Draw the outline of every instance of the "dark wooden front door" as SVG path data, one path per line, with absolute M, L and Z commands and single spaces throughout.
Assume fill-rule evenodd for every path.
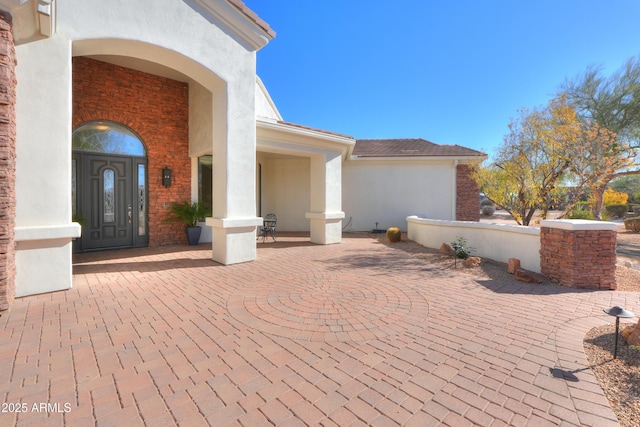
M 81 251 L 142 246 L 146 244 L 146 233 L 144 221 L 140 220 L 140 209 L 144 209 L 145 201 L 140 202 L 138 168 L 140 163 L 140 159 L 124 156 L 81 153 L 73 153 L 79 167 L 77 172 L 80 184 L 78 190 L 78 204 L 84 221 L 80 247 Z M 146 193 L 141 196 L 146 197 Z

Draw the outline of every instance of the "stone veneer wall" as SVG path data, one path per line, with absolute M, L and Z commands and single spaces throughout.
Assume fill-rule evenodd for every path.
M 148 162 L 149 246 L 155 246 L 186 243 L 186 238 L 183 225 L 163 223 L 169 202 L 191 198 L 191 163 L 188 153 L 189 144 L 188 123 L 188 84 L 142 72 L 83 57 L 75 57 L 73 61 L 73 129 L 88 121 L 99 120 L 112 121 L 126 125 L 141 137 L 147 149 Z M 165 166 L 173 170 L 172 186 L 168 188 L 162 187 L 161 172 Z
M 579 226 L 573 229 L 555 228 L 554 221 L 543 221 L 540 234 L 541 245 L 540 254 L 541 273 L 564 286 L 575 288 L 606 289 L 616 289 L 615 271 L 616 265 L 616 240 L 617 234 L 615 229 L 583 229 Z M 545 226 L 546 222 L 551 226 Z
M 15 146 L 16 122 L 15 108 L 16 94 L 16 84 L 15 69 L 16 63 L 14 42 L 12 34 L 12 19 L 10 14 L 0 11 L 0 311 L 8 310 L 15 297 L 15 242 L 14 238 L 15 212 L 16 153 Z
M 457 165 L 456 174 L 456 220 L 461 221 L 480 221 L 480 216 L 479 187 L 477 183 L 471 176 L 472 168 L 468 165 Z

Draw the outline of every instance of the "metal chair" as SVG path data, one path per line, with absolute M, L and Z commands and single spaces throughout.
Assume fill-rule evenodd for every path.
M 268 233 L 270 233 L 273 240 L 276 241 L 276 228 L 277 218 L 275 214 L 271 213 L 265 216 L 263 222 L 262 230 L 262 234 L 263 244 L 265 241 Z

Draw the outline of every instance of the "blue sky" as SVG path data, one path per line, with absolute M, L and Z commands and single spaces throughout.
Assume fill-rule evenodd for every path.
M 245 0 L 246 4 L 277 31 L 277 37 L 257 53 L 257 71 L 285 120 L 361 138 L 424 138 L 440 144 L 457 144 L 491 153 L 508 131 L 508 124 L 519 108 L 545 105 L 564 80 L 583 73 L 589 65 L 601 65 L 607 75 L 616 70 L 629 58 L 640 54 L 640 1 L 636 0 L 489 0 L 485 1 L 469 0 Z

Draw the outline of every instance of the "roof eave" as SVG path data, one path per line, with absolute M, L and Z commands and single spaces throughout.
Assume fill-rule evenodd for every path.
M 250 10 L 241 2 L 230 0 L 223 1 L 215 0 L 191 0 L 207 14 L 217 22 L 223 25 L 234 34 L 235 34 L 252 50 L 256 51 L 262 48 L 271 40 L 275 37 L 275 32 L 263 21 L 259 19 L 255 13 L 249 14 Z
M 279 133 L 292 137 L 298 137 L 301 139 L 296 139 L 294 143 L 304 147 L 311 147 L 317 149 L 327 149 L 340 152 L 343 158 L 346 158 L 355 144 L 355 139 L 351 137 L 298 126 L 266 119 L 256 118 L 256 124 L 257 130 L 267 131 Z
M 418 156 L 366 156 L 350 155 L 348 160 L 361 161 L 457 161 L 463 164 L 470 164 L 483 161 L 487 158 L 487 155 L 450 155 Z

